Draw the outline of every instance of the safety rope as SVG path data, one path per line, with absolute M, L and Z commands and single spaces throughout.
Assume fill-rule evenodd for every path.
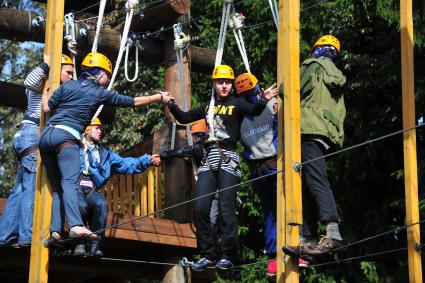
M 233 6 L 233 0 L 224 0 L 220 30 L 218 45 L 215 61 L 215 68 L 221 64 L 226 36 L 230 13 Z M 209 129 L 209 136 L 208 141 L 213 141 L 217 140 L 215 136 L 214 121 L 215 99 L 214 90 L 213 86 L 211 92 L 211 97 L 207 117 L 207 121 Z
M 129 36 L 128 41 L 126 47 L 125 59 L 124 64 L 125 77 L 128 82 L 133 82 L 137 80 L 139 69 L 139 40 L 135 38 L 136 39 L 132 39 Z M 128 71 L 128 63 L 129 49 L 134 46 L 135 50 L 135 73 L 133 78 L 129 78 Z
M 234 36 L 236 41 L 243 61 L 245 66 L 246 72 L 251 73 L 250 69 L 249 62 L 243 37 L 241 30 L 243 27 L 244 22 L 245 18 L 242 14 L 233 12 L 231 17 L 229 21 L 229 27 L 232 28 Z
M 92 48 L 92 52 L 97 52 L 98 42 L 99 37 L 100 33 L 100 30 L 102 26 L 103 17 L 106 5 L 106 0 L 101 0 L 100 2 L 98 19 L 97 20 L 96 30 L 93 42 Z
M 190 37 L 183 33 L 181 23 L 173 25 L 174 33 L 174 48 L 176 51 L 177 63 L 177 67 L 180 84 L 181 85 L 180 92 L 181 97 L 182 101 L 182 110 L 186 113 L 188 110 L 188 104 L 186 100 L 186 94 L 187 96 L 186 87 L 186 83 L 184 73 L 183 58 L 183 54 L 184 50 L 190 42 Z M 193 145 L 193 141 L 192 136 L 190 125 L 186 125 L 186 131 L 188 143 L 189 147 Z
M 127 44 L 127 40 L 133 15 L 134 11 L 134 7 L 137 6 L 138 2 L 137 0 L 128 0 L 125 5 L 127 13 L 122 36 L 121 39 L 119 51 L 117 59 L 110 82 L 107 88 L 109 90 L 111 90 L 114 82 L 117 75 L 120 64 L 122 59 L 123 53 Z M 103 109 L 104 105 L 100 105 L 96 112 L 91 121 L 94 122 L 94 121 Z
M 76 32 L 75 24 L 74 19 L 75 18 L 73 13 L 69 13 L 64 16 L 65 28 L 65 38 L 67 42 L 67 46 L 70 53 L 74 65 L 73 72 L 73 80 L 77 80 L 76 61 L 76 57 L 78 53 L 77 49 Z
M 279 28 L 279 15 L 277 1 L 275 0 L 269 0 L 269 3 L 271 10 L 273 18 L 273 20 L 275 24 L 277 31 Z

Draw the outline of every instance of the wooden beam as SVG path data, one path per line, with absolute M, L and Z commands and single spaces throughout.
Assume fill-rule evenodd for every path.
M 85 13 L 89 13 L 97 15 L 99 10 L 99 5 L 94 5 L 100 1 L 98 0 L 92 0 L 78 1 L 66 0 L 65 3 L 64 8 L 65 14 L 71 12 L 75 12 L 79 11 L 83 9 Z M 115 9 L 115 0 L 107 0 L 106 2 L 105 9 L 105 13 L 109 13 Z M 34 0 L 34 2 L 47 3 L 47 0 Z
M 4 8 L 0 8 L 0 38 L 5 39 L 21 41 L 25 41 L 44 42 L 45 25 L 43 24 L 37 29 L 29 25 L 32 19 L 36 18 L 39 14 L 19 10 Z M 147 65 L 157 65 L 165 62 L 169 63 L 175 61 L 175 57 L 169 57 L 164 60 L 164 41 L 157 39 L 146 38 L 141 40 L 142 51 L 139 54 L 139 61 Z M 190 58 L 193 71 L 209 73 L 213 69 L 216 50 L 203 48 L 195 46 L 191 46 Z M 111 58 L 116 58 L 119 50 L 119 46 L 121 38 L 121 34 L 118 30 L 110 28 L 103 28 L 100 33 L 98 45 L 98 50 Z M 82 57 L 89 51 L 90 53 L 95 33 L 94 27 L 90 29 L 86 37 L 82 37 L 79 32 L 77 32 L 77 48 L 80 52 L 80 57 L 77 58 L 77 62 L 80 62 Z M 65 53 L 69 53 L 65 44 L 62 51 Z M 77 31 L 83 27 L 83 24 L 77 24 Z
M 18 85 L 18 84 L 0 81 L 0 89 L 2 90 L 0 93 L 0 106 L 16 108 L 24 111 L 27 107 L 27 98 L 25 92 L 25 87 L 22 85 Z M 109 124 L 113 122 L 115 117 L 115 108 L 106 105 L 100 114 L 99 118 L 101 119 L 102 123 Z
M 144 32 L 149 31 L 154 31 L 158 30 L 162 27 L 169 27 L 173 25 L 179 17 L 189 12 L 192 2 L 191 0 L 166 0 L 159 3 L 157 3 L 147 6 L 144 13 L 141 16 L 140 14 L 133 17 L 132 24 L 131 23 L 132 30 Z M 160 21 L 157 19 L 161 19 Z
M 42 165 L 40 154 L 37 161 L 37 169 L 36 186 L 34 206 L 33 227 L 33 233 L 31 245 L 30 268 L 28 282 L 47 283 L 48 278 L 49 256 L 49 250 L 43 246 L 44 241 L 49 237 L 49 229 L 51 214 L 52 192 L 47 176 L 47 172 Z M 55 62 L 51 66 L 48 80 L 46 86 L 49 87 L 49 95 L 51 95 L 55 89 L 59 88 L 60 82 L 61 57 L 64 15 L 64 0 L 49 0 L 47 7 L 47 14 L 48 19 L 46 24 L 47 28 L 45 43 L 45 54 L 50 55 L 50 62 Z M 43 112 L 41 114 L 40 129 L 44 128 L 46 118 Z
M 400 0 L 400 21 L 401 43 L 402 98 L 403 124 L 404 129 L 412 127 L 416 124 L 415 111 L 414 74 L 414 50 L 413 46 L 414 38 L 412 8 L 412 0 Z M 404 174 L 405 182 L 406 224 L 410 225 L 419 221 L 418 189 L 417 169 L 416 130 L 413 130 L 403 133 L 404 155 Z M 420 225 L 418 224 L 407 228 L 409 282 L 414 283 L 422 282 L 421 244 L 420 237 Z
M 191 162 L 181 158 L 171 158 L 164 163 L 164 176 L 166 176 L 164 180 L 164 208 L 187 200 L 192 197 L 192 177 Z M 165 60 L 167 63 L 165 67 L 165 89 L 174 94 L 176 104 L 181 108 L 183 99 L 181 95 L 182 86 L 184 86 L 186 93 L 185 97 L 187 109 L 191 109 L 191 81 L 188 60 L 188 54 L 185 52 L 183 56 L 183 68 L 184 81 L 179 80 L 178 65 L 174 58 L 176 57 L 176 52 L 174 49 L 174 36 L 172 32 L 167 32 L 165 39 Z M 179 222 L 190 222 L 192 213 L 192 204 L 188 204 L 172 210 L 165 211 L 164 217 L 168 219 L 173 219 Z M 175 143 L 175 148 L 187 146 L 186 128 L 176 130 Z M 174 117 L 170 114 L 167 108 L 165 114 L 170 121 L 174 121 Z
M 299 0 L 279 0 L 279 7 L 278 59 L 278 82 L 280 90 L 284 92 L 283 101 L 279 98 L 279 133 L 278 170 L 284 169 L 284 174 L 278 174 L 277 223 L 277 231 L 278 235 L 277 244 L 277 282 L 286 282 L 297 283 L 299 275 L 298 272 L 298 263 L 290 259 L 283 263 L 282 245 L 295 245 L 299 244 L 299 227 L 302 223 L 301 174 L 294 170 L 294 163 L 301 162 L 300 113 L 300 92 L 299 53 L 300 5 Z

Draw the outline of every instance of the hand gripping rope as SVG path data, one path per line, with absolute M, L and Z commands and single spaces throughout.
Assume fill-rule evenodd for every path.
M 117 74 L 124 50 L 127 44 L 127 40 L 133 15 L 134 11 L 134 8 L 138 5 L 138 1 L 136 0 L 128 0 L 125 6 L 127 11 L 126 16 L 123 33 L 121 38 L 120 47 L 117 59 L 110 82 L 107 89 L 111 90 L 115 79 Z M 95 120 L 102 110 L 104 106 L 105 105 L 100 105 L 95 114 L 92 118 L 92 122 Z
M 74 65 L 73 72 L 73 80 L 77 80 L 76 64 L 76 60 L 75 58 L 78 53 L 77 49 L 76 32 L 74 19 L 74 15 L 73 13 L 69 13 L 64 16 L 65 28 L 65 35 L 64 37 L 67 41 L 67 45 L 68 49 L 70 52 L 72 60 Z
M 241 30 L 243 27 L 245 18 L 246 17 L 239 13 L 232 13 L 232 15 L 229 21 L 229 27 L 232 28 L 241 56 L 245 66 L 246 72 L 251 73 L 250 69 L 249 62 L 245 46 L 243 36 Z
M 216 67 L 221 64 L 226 36 L 227 28 L 229 20 L 230 11 L 233 6 L 233 0 L 224 0 L 224 4 L 223 9 L 221 22 L 219 38 L 217 51 L 216 55 L 215 66 Z M 208 141 L 215 141 L 218 139 L 215 137 L 214 124 L 214 113 L 215 103 L 214 92 L 214 88 L 212 88 L 211 97 L 207 117 L 207 121 L 209 129 L 209 136 Z

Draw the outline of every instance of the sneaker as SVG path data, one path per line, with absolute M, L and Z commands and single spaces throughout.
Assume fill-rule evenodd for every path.
M 201 259 L 191 265 L 192 270 L 196 271 L 200 271 L 204 270 L 210 266 L 214 265 L 212 264 L 214 263 L 206 258 L 201 258 Z
M 95 234 L 84 226 L 75 226 L 71 228 L 69 232 L 69 237 L 72 238 L 80 238 L 84 237 L 90 239 L 97 239 L 97 235 Z
M 58 247 L 62 247 L 65 245 L 61 242 L 60 242 L 62 238 L 60 234 L 57 232 L 52 232 L 50 237 L 46 240 L 44 241 L 43 246 L 47 248 L 55 246 Z
M 301 257 L 304 255 L 308 255 L 313 248 L 310 243 L 311 242 L 301 241 L 299 246 L 284 246 L 282 249 L 285 254 L 295 257 Z
M 267 276 L 272 277 L 276 276 L 277 269 L 276 260 L 277 259 L 269 259 L 268 261 L 267 272 Z
M 233 267 L 233 263 L 229 260 L 224 258 L 220 260 L 216 263 L 215 268 L 216 268 L 220 269 L 225 270 L 229 269 Z
M 317 246 L 313 248 L 308 251 L 308 255 L 314 256 L 328 253 L 335 249 L 340 248 L 343 246 L 343 241 L 340 241 L 327 236 L 323 236 Z
M 301 268 L 305 268 L 309 267 L 310 263 L 308 260 L 302 258 L 298 258 L 298 267 Z

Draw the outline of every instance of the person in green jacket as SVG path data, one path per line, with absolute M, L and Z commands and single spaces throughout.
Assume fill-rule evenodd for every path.
M 341 247 L 343 243 L 338 224 L 339 219 L 335 201 L 327 175 L 325 159 L 321 157 L 331 150 L 342 146 L 344 137 L 343 125 L 346 113 L 344 98 L 340 89 L 346 82 L 346 78 L 334 64 L 333 60 L 338 57 L 340 50 L 340 41 L 332 35 L 324 35 L 314 45 L 312 49 L 312 58 L 305 60 L 301 66 L 300 94 L 301 98 L 301 148 L 302 162 L 308 162 L 302 166 L 303 224 L 301 230 L 301 241 L 299 246 L 287 246 L 283 247 L 284 252 L 295 257 L 320 255 Z M 318 219 L 326 226 L 326 232 L 317 245 L 317 229 Z M 316 160 L 311 162 L 308 160 Z

